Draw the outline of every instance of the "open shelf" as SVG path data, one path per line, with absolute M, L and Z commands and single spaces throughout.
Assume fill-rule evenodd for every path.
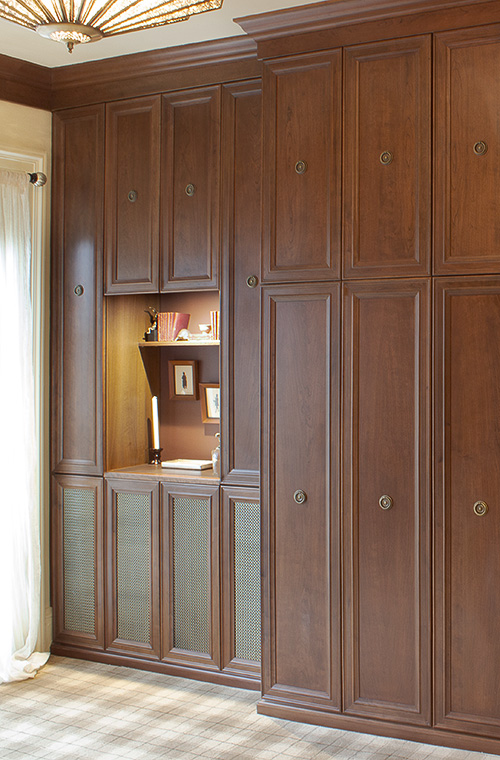
M 180 347 L 187 346 L 185 347 L 206 346 L 220 346 L 220 340 L 207 340 L 205 341 L 142 341 L 138 344 L 140 348 L 147 347 L 154 347 L 171 346 Z

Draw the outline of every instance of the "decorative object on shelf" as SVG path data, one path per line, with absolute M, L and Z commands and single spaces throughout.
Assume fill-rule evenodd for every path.
M 150 326 L 144 334 L 144 340 L 148 342 L 154 341 L 158 341 L 157 321 L 158 311 L 153 307 L 149 307 L 144 311 L 149 315 L 150 321 Z
M 152 396 L 152 425 L 153 449 L 157 450 L 160 448 L 159 425 L 159 421 L 158 400 L 157 396 Z
M 211 324 L 207 323 L 200 323 L 198 326 L 201 334 L 206 335 L 204 336 L 208 337 L 211 331 Z
M 204 470 L 212 468 L 212 462 L 209 460 L 173 459 L 175 460 L 167 460 L 162 462 L 161 465 L 163 468 L 170 469 L 197 470 Z
M 161 452 L 164 450 L 161 448 L 149 448 L 149 464 L 159 466 L 161 463 Z
M 70 54 L 75 44 L 92 42 L 109 36 L 156 27 L 176 22 L 188 20 L 191 15 L 220 9 L 224 0 L 88 0 L 88 2 L 64 3 L 54 3 L 47 0 L 39 0 L 35 2 L 20 0 L 0 0 L 0 17 L 33 30 L 42 36 L 66 45 Z
M 213 449 L 211 453 L 212 461 L 212 466 L 214 474 L 219 478 L 221 473 L 220 470 L 220 434 L 218 431 L 215 435 L 217 442 L 217 446 Z
M 187 329 L 190 318 L 190 314 L 174 312 L 159 312 L 157 316 L 158 334 L 158 341 L 174 341 L 177 337 L 181 330 Z
M 211 327 L 211 335 L 214 340 L 219 340 L 219 311 L 210 311 Z
M 200 395 L 201 403 L 202 423 L 218 423 L 220 420 L 220 388 L 219 384 L 204 384 L 200 383 Z
M 198 382 L 197 361 L 175 360 L 168 361 L 169 377 L 169 399 L 182 399 L 193 400 L 198 399 Z

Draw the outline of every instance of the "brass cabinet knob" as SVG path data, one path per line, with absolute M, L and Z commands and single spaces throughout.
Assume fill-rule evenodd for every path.
M 388 151 L 383 151 L 380 155 L 380 162 L 384 165 L 388 165 L 392 163 L 394 157 L 392 152 Z
M 383 510 L 387 510 L 393 507 L 393 500 L 391 496 L 387 495 L 382 495 L 379 499 L 379 505 Z
M 478 156 L 480 156 L 485 155 L 488 149 L 487 143 L 484 141 L 479 141 L 474 144 L 473 149 L 474 153 Z
M 302 160 L 298 160 L 295 165 L 295 169 L 296 173 L 300 175 L 304 174 L 307 170 L 307 162 Z
M 84 292 L 84 288 L 83 285 L 79 284 L 77 285 L 76 285 L 74 289 L 74 293 L 78 296 L 82 296 Z
M 257 287 L 258 283 L 258 277 L 254 275 L 251 275 L 246 279 L 246 283 L 249 288 L 253 288 Z
M 190 183 L 186 186 L 185 191 L 186 195 L 190 197 L 194 196 L 195 192 L 195 186 L 191 183 Z
M 483 501 L 476 501 L 473 506 L 473 510 L 476 516 L 485 516 L 489 509 L 487 503 Z
M 136 202 L 138 195 L 137 191 L 133 190 L 131 190 L 128 194 L 128 200 L 132 203 Z
M 302 490 L 296 490 L 293 496 L 294 500 L 297 504 L 302 504 L 307 500 L 307 496 L 305 492 Z

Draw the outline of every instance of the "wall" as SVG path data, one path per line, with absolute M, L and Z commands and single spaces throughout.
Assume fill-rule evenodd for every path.
M 50 605 L 49 524 L 49 464 L 48 460 L 49 444 L 49 349 L 50 213 L 51 126 L 52 118 L 50 112 L 6 102 L 0 100 L 0 167 L 36 171 L 43 171 L 50 179 L 44 188 L 33 188 L 33 214 L 34 222 L 33 239 L 34 259 L 33 286 L 35 313 L 35 333 L 41 337 L 35 347 L 35 361 L 40 382 L 38 403 L 39 414 L 41 521 L 42 573 L 41 626 L 37 649 L 47 651 L 52 640 L 52 617 Z

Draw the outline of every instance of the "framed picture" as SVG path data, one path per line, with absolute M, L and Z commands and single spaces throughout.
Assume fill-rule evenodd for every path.
M 169 360 L 168 364 L 169 370 L 169 395 L 170 399 L 182 399 L 193 400 L 198 399 L 197 361 L 175 360 Z
M 203 423 L 218 423 L 220 420 L 220 386 L 217 384 L 200 384 L 200 393 L 202 420 Z

